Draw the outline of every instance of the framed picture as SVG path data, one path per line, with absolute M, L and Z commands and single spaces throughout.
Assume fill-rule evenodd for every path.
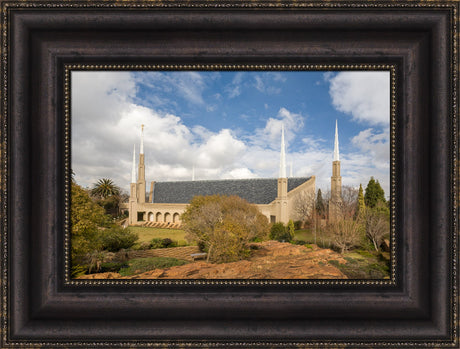
M 199 2 L 2 1 L 2 266 L 2 347 L 150 347 L 154 346 L 219 347 L 269 347 L 294 346 L 317 347 L 458 347 L 458 2 Z

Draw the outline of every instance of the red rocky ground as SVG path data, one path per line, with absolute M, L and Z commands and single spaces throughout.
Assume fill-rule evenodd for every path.
M 199 261 L 181 266 L 162 269 L 157 269 L 135 275 L 123 277 L 117 273 L 105 273 L 85 275 L 79 279 L 344 279 L 348 278 L 341 271 L 327 262 L 334 259 L 340 263 L 346 263 L 341 255 L 329 249 L 322 249 L 314 245 L 308 247 L 273 241 L 268 241 L 261 243 L 253 244 L 256 248 L 249 259 L 230 263 L 216 264 Z

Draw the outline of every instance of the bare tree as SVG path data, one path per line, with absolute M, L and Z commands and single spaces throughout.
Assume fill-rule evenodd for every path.
M 351 248 L 359 243 L 361 236 L 362 229 L 362 225 L 359 219 L 355 220 L 351 217 L 343 219 L 331 221 L 327 227 L 328 232 L 332 237 L 333 244 L 339 249 L 342 254 L 347 251 Z
M 298 220 L 305 221 L 310 220 L 315 214 L 315 193 L 312 191 L 301 191 L 296 198 L 294 204 L 294 209 L 297 214 Z
M 386 208 L 384 203 L 378 203 L 376 208 L 370 209 L 366 209 L 365 220 L 366 218 L 366 235 L 372 242 L 377 252 L 385 234 L 389 233 L 390 229 L 389 218 L 385 212 Z
M 331 237 L 333 244 L 343 253 L 347 251 L 352 247 L 356 245 L 360 242 L 361 237 L 364 233 L 363 221 L 359 218 L 355 218 L 355 213 L 358 206 L 358 189 L 348 186 L 343 186 L 342 191 L 341 200 L 330 204 L 333 205 L 337 216 L 335 220 L 329 220 L 328 225 L 326 230 Z M 330 197 L 329 193 L 325 194 Z

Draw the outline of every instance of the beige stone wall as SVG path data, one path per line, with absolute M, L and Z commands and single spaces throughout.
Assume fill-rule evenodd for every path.
M 180 216 L 185 210 L 188 204 L 171 204 L 149 203 L 134 203 L 130 208 L 130 215 L 129 224 L 131 225 L 142 222 L 163 222 L 180 223 Z M 143 216 L 143 220 L 139 221 L 138 218 L 138 212 L 144 212 Z
M 314 200 L 316 197 L 316 177 L 312 176 L 310 180 L 307 181 L 301 185 L 295 188 L 288 193 L 288 203 L 289 219 L 292 219 L 294 221 L 299 220 L 299 217 L 295 209 L 296 202 L 300 196 L 303 198 L 308 197 Z

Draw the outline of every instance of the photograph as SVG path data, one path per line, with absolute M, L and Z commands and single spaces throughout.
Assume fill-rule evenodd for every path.
M 96 71 L 73 70 L 71 74 L 71 277 L 75 279 L 390 279 L 390 82 L 390 70 L 322 71 Z

